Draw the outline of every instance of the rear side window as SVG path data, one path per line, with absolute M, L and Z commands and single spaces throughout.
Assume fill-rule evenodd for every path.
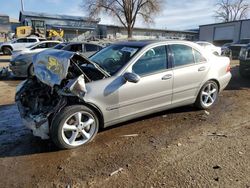
M 90 52 L 97 51 L 99 50 L 98 46 L 93 44 L 85 44 L 85 48 L 86 52 Z
M 28 38 L 27 41 L 30 42 L 37 42 L 37 40 L 36 39 Z
M 70 45 L 69 51 L 78 52 L 82 52 L 82 44 L 74 44 Z
M 190 47 L 186 45 L 178 44 L 172 44 L 174 45 L 170 45 L 171 50 L 173 55 L 174 65 L 176 67 L 188 65 L 194 64 L 195 63 L 193 53 L 193 49 Z
M 206 62 L 206 60 L 204 56 L 198 51 L 194 49 L 193 49 L 195 61 L 197 63 Z
M 59 43 L 52 42 L 48 42 L 50 43 L 47 43 L 46 47 L 47 45 L 47 48 L 51 48 L 57 45 Z
M 40 44 L 33 48 L 33 51 L 35 49 L 39 49 L 46 48 L 46 43 L 41 43 L 43 44 Z
M 16 42 L 19 43 L 26 43 L 27 41 L 27 39 L 25 38 L 20 38 L 19 40 L 18 38 Z
M 59 44 L 58 43 L 55 47 L 54 45 L 54 49 L 60 49 L 64 48 L 67 44 L 63 43 Z
M 45 41 L 47 40 L 43 38 L 39 38 L 39 41 Z
M 167 58 L 166 47 L 164 46 L 161 46 L 157 47 L 150 49 L 142 55 L 138 61 L 132 66 L 132 71 L 140 76 L 150 74 L 164 70 L 167 68 Z

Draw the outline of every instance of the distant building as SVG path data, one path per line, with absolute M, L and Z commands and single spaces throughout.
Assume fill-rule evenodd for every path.
M 37 30 L 47 32 L 45 31 L 49 29 L 60 30 L 60 29 L 64 30 L 64 39 L 71 41 L 81 41 L 93 37 L 97 38 L 118 39 L 127 39 L 127 32 L 125 28 L 120 26 L 98 24 L 100 21 L 100 19 L 93 19 L 86 17 L 73 16 L 52 14 L 32 12 L 26 11 L 21 11 L 19 17 L 19 21 L 21 25 L 26 26 L 31 26 Z M 187 31 L 167 30 L 163 29 L 141 28 L 134 28 L 133 33 L 133 38 L 138 39 L 180 39 L 193 41 L 194 40 L 198 40 L 198 31 L 194 30 Z
M 0 40 L 1 42 L 7 40 L 7 35 L 10 31 L 11 29 L 10 25 L 9 16 L 7 15 L 0 14 Z
M 250 19 L 246 19 L 246 20 L 235 21 L 224 23 L 218 23 L 205 25 L 201 25 L 200 27 L 199 40 L 211 42 L 216 44 L 219 45 L 226 43 L 236 42 L 242 40 L 250 39 Z
M 198 40 L 198 31 L 183 31 L 173 30 L 161 29 L 145 28 L 141 28 L 135 27 L 133 30 L 133 38 L 138 39 L 178 39 L 194 41 L 194 40 Z M 99 24 L 98 27 L 97 36 L 101 38 L 118 39 L 126 39 L 127 37 L 127 31 L 124 27 L 120 26 L 110 25 L 105 25 Z
M 76 38 L 81 35 L 91 35 L 95 35 L 95 31 L 97 30 L 97 24 L 99 23 L 100 19 L 93 19 L 86 17 L 73 16 L 65 15 L 50 14 L 25 11 L 21 11 L 19 17 L 19 21 L 22 25 L 31 26 L 34 28 L 46 31 L 48 29 L 60 30 L 60 29 L 64 30 L 64 38 L 67 40 L 72 40 Z
M 19 27 L 21 25 L 19 21 L 17 19 L 11 18 L 10 19 L 10 29 L 12 33 L 15 33 L 17 27 Z

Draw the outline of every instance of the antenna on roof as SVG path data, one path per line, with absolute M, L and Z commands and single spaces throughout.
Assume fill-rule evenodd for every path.
M 24 11 L 24 2 L 23 1 L 25 0 L 21 0 L 21 10 Z

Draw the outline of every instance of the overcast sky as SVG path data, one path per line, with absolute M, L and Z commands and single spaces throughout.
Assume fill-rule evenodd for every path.
M 141 27 L 146 27 L 166 29 L 175 29 L 179 30 L 188 29 L 198 28 L 199 25 L 212 23 L 216 22 L 214 15 L 215 5 L 217 0 L 165 0 L 164 6 L 162 12 L 155 17 L 155 21 L 154 25 L 147 25 L 139 21 L 137 22 L 136 26 Z M 71 15 L 86 16 L 86 13 L 81 10 L 79 5 L 84 1 L 82 0 L 24 0 L 25 11 L 44 12 L 54 14 L 64 14 Z M 18 19 L 20 8 L 20 0 L 0 0 L 0 14 L 6 14 L 13 18 Z M 103 15 L 99 17 L 101 18 L 101 23 L 106 24 L 117 25 L 120 23 L 116 20 L 114 20 L 107 16 Z

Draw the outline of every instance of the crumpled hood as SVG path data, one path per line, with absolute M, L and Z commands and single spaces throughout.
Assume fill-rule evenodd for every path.
M 77 53 L 66 51 L 53 49 L 49 49 L 34 55 L 33 60 L 35 76 L 42 82 L 52 87 L 55 85 L 60 85 L 62 80 L 66 78 L 68 71 L 68 70 L 70 63 L 70 59 Z

